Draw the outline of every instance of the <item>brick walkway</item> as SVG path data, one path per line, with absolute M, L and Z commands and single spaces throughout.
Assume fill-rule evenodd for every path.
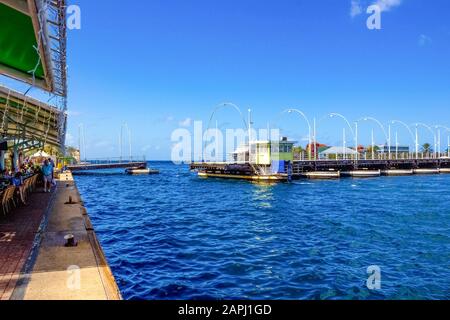
M 13 292 L 21 272 L 30 254 L 35 237 L 51 198 L 51 194 L 45 194 L 39 189 L 35 193 L 30 196 L 28 200 L 29 205 L 25 207 L 21 207 L 9 213 L 6 217 L 0 211 L 0 300 L 9 300 Z

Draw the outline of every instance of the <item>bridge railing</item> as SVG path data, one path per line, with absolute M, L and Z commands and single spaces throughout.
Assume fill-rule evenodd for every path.
M 124 163 L 122 164 L 133 163 L 145 162 L 147 161 L 145 156 L 134 156 L 132 157 L 116 157 L 96 158 L 90 158 L 83 160 L 81 160 L 81 164 L 87 164 L 85 163 L 97 165 L 104 164 L 115 164 Z

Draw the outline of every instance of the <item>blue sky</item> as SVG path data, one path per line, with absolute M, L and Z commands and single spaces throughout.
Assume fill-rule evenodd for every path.
M 189 126 L 192 120 L 207 120 L 216 105 L 225 101 L 235 102 L 242 110 L 253 109 L 256 126 L 265 127 L 287 108 L 299 108 L 311 118 L 319 119 L 331 112 L 340 112 L 352 120 L 371 115 L 386 123 L 395 118 L 410 123 L 420 121 L 431 125 L 440 124 L 450 126 L 450 2 L 446 0 L 383 0 L 382 30 L 368 30 L 366 8 L 377 1 L 337 0 L 307 1 L 303 0 L 262 1 L 250 0 L 192 0 L 140 0 L 128 5 L 102 0 L 96 1 L 80 0 L 71 2 L 80 6 L 82 11 L 82 29 L 69 32 L 70 113 L 68 143 L 78 145 L 78 125 L 84 123 L 88 157 L 118 156 L 118 140 L 121 124 L 126 121 L 132 129 L 134 155 L 146 155 L 147 159 L 170 159 L 170 137 L 173 130 L 182 126 Z M 318 134 L 320 141 L 330 144 L 342 143 L 343 122 L 337 119 L 327 119 L 321 122 Z M 304 139 L 308 130 L 299 118 L 285 116 L 279 124 L 285 133 L 298 140 Z M 217 114 L 221 127 L 239 127 L 240 119 L 230 110 Z M 372 123 L 361 123 L 361 142 L 369 143 Z M 405 130 L 398 126 L 400 139 L 408 144 L 412 141 Z M 382 132 L 375 127 L 377 143 L 384 143 Z M 432 141 L 431 135 L 423 130 L 424 139 Z

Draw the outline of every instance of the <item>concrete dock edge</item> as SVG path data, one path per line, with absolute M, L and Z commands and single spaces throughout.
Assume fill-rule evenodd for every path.
M 70 172 L 66 172 L 60 175 L 55 192 L 50 202 L 46 213 L 41 224 L 40 230 L 37 234 L 34 246 L 27 263 L 22 272 L 16 287 L 12 296 L 12 300 L 122 300 L 121 294 L 90 219 L 74 180 Z M 74 235 L 77 246 L 72 247 L 66 247 L 65 235 Z

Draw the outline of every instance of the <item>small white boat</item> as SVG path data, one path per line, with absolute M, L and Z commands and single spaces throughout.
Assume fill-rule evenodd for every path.
M 377 177 L 381 176 L 381 170 L 356 170 L 352 171 L 344 172 L 343 171 L 342 176 L 347 177 L 360 178 L 364 178 Z
M 159 174 L 159 170 L 156 170 L 148 168 L 130 168 L 125 170 L 126 174 L 133 175 L 144 175 Z
M 421 174 L 423 175 L 428 174 L 426 175 L 431 174 L 438 174 L 440 173 L 440 169 L 414 169 L 414 174 Z
M 341 177 L 341 175 L 340 171 L 316 171 L 314 172 L 309 172 L 304 174 L 304 176 L 310 179 L 337 179 Z
M 411 170 L 391 169 L 393 170 L 387 170 L 383 171 L 383 175 L 390 176 L 402 176 L 413 175 L 414 173 L 414 172 L 411 168 Z

